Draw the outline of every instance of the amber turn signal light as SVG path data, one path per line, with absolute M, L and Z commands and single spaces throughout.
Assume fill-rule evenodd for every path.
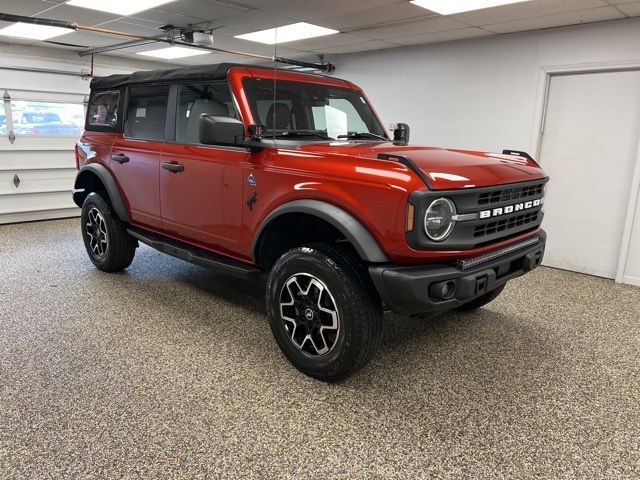
M 411 204 L 408 204 L 407 208 L 406 223 L 406 231 L 409 232 L 413 230 L 414 226 L 415 207 Z

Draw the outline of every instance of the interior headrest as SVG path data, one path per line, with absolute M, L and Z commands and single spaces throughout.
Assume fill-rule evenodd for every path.
M 275 112 L 275 129 L 279 130 L 286 129 L 290 127 L 291 117 L 291 113 L 289 108 L 287 104 L 280 102 L 278 102 L 271 105 L 268 112 L 267 116 L 266 123 L 268 129 L 274 129 L 274 110 Z

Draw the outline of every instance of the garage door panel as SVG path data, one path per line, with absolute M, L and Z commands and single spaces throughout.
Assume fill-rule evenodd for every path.
M 43 211 L 60 210 L 72 208 L 77 208 L 72 200 L 70 192 L 56 192 L 48 193 L 44 192 L 7 195 L 0 198 L 0 223 L 4 223 L 1 216 L 5 214 Z
M 56 151 L 73 152 L 78 138 L 70 137 L 29 136 L 23 135 L 18 135 L 12 145 L 6 135 L 0 136 L 0 155 L 4 152 L 31 151 Z
M 4 171 L 0 172 L 0 196 L 7 195 L 17 195 L 30 193 L 47 192 L 61 192 L 65 191 L 69 193 L 73 187 L 76 171 L 76 169 L 35 170 L 9 171 Z
M 14 143 L 10 142 L 5 131 L 0 137 L 0 223 L 5 223 L 77 215 L 79 210 L 72 201 L 71 196 L 76 171 L 74 149 L 81 132 L 80 126 L 84 120 L 84 103 L 89 92 L 88 83 L 77 79 L 41 72 L 28 72 L 0 69 L 0 93 L 8 92 L 16 137 Z M 14 180 L 17 176 L 17 185 Z
M 0 172 L 9 170 L 13 171 L 18 170 L 45 169 L 53 170 L 63 168 L 67 169 L 71 168 L 75 168 L 75 161 L 74 152 L 70 150 L 60 151 L 55 151 L 39 150 L 37 151 L 8 151 L 6 152 L 0 151 Z

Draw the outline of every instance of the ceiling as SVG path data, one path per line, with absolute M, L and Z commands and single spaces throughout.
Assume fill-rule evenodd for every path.
M 238 34 L 304 21 L 339 30 L 340 34 L 292 42 L 278 46 L 277 55 L 300 59 L 322 54 L 342 54 L 479 37 L 538 29 L 640 16 L 640 0 L 537 0 L 448 16 L 443 16 L 413 5 L 406 0 L 179 0 L 126 17 L 65 5 L 66 0 L 3 0 L 0 4 L 0 12 L 70 21 L 82 24 L 146 35 L 157 35 L 163 32 L 158 27 L 169 24 L 180 27 L 195 24 L 214 29 L 215 46 L 270 56 L 274 54 L 274 47 L 234 38 Z M 81 50 L 87 47 L 110 45 L 126 41 L 126 38 L 85 32 L 74 32 L 51 40 L 65 45 L 0 37 L 0 41 L 32 45 Z M 217 63 L 223 61 L 238 61 L 238 57 L 218 53 L 167 61 L 174 64 Z M 151 49 L 148 45 L 119 50 L 109 54 L 131 58 L 137 52 Z

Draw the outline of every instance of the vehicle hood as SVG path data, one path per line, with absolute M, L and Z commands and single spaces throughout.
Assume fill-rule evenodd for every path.
M 428 176 L 434 189 L 439 190 L 491 186 L 533 180 L 544 177 L 544 173 L 535 162 L 524 157 L 504 154 L 439 148 L 401 145 L 390 142 L 361 142 L 346 141 L 342 142 L 329 142 L 306 144 L 298 148 L 308 153 L 341 155 L 371 159 L 377 159 L 379 154 L 384 153 L 408 157 Z

